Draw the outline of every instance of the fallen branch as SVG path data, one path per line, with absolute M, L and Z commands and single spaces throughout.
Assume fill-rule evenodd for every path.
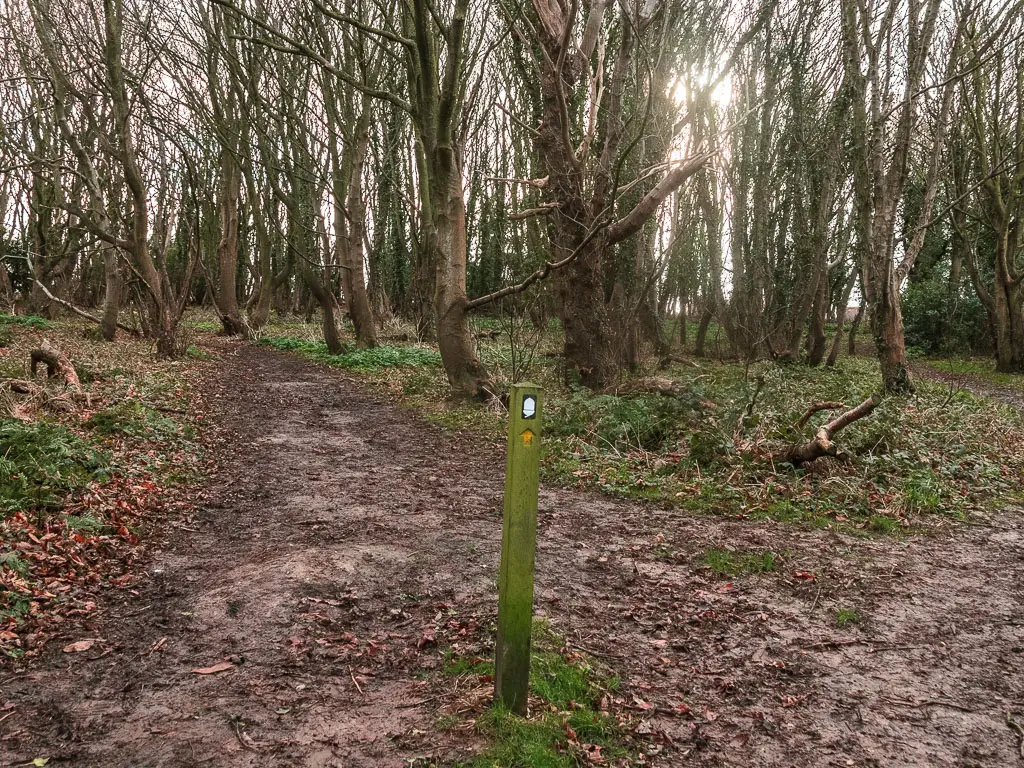
M 815 402 L 807 408 L 806 412 L 801 417 L 792 427 L 797 430 L 802 429 L 809 421 L 812 416 L 820 411 L 829 410 L 835 410 L 845 407 L 844 403 L 831 401 Z
M 471 311 L 493 301 L 522 292 L 529 288 L 533 283 L 547 278 L 551 272 L 556 271 L 570 264 L 582 253 L 591 240 L 609 226 L 610 220 L 606 220 L 598 224 L 590 230 L 570 255 L 558 262 L 545 262 L 544 266 L 534 272 L 519 284 L 508 286 L 492 293 L 469 301 L 465 306 L 465 311 Z
M 37 385 L 27 380 L 11 378 L 0 379 L 0 385 L 3 385 L 10 389 L 10 391 L 20 394 L 35 394 L 40 389 Z
M 53 294 L 39 279 L 34 281 L 42 291 L 47 298 L 75 314 L 98 324 L 102 324 L 102 319 L 92 314 Z M 135 336 L 141 336 L 140 331 L 133 327 L 123 324 L 120 322 L 116 322 L 117 328 Z
M 82 393 L 82 387 L 78 375 L 68 357 L 44 340 L 40 347 L 30 352 L 31 366 L 31 374 L 35 376 L 39 362 L 45 363 L 47 367 L 47 379 L 58 377 L 64 382 L 65 386 L 70 388 L 76 393 Z
M 866 417 L 882 402 L 881 397 L 877 395 L 872 396 L 854 408 L 847 411 L 828 423 L 819 428 L 814 439 L 806 443 L 792 446 L 773 456 L 773 460 L 779 462 L 787 462 L 797 466 L 814 461 L 824 456 L 837 456 L 838 450 L 831 440 L 843 429 L 856 421 Z

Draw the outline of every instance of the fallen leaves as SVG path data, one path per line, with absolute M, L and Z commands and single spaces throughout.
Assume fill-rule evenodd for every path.
M 63 653 L 78 653 L 87 651 L 92 648 L 96 641 L 96 639 L 85 639 L 68 644 L 62 648 Z
M 155 360 L 148 345 L 126 342 L 115 346 L 83 339 L 76 325 L 52 329 L 56 344 L 74 361 L 88 360 L 94 377 L 89 386 L 93 405 L 53 416 L 59 426 L 110 456 L 104 472 L 91 476 L 85 485 L 76 484 L 73 491 L 62 490 L 49 505 L 5 511 L 0 529 L 0 636 L 0 659 L 5 652 L 16 658 L 29 658 L 39 653 L 64 624 L 78 624 L 95 610 L 95 591 L 109 587 L 129 588 L 135 579 L 131 566 L 142 553 L 142 536 L 165 516 L 167 509 L 190 506 L 192 490 L 182 485 L 164 482 L 168 469 L 181 474 L 198 465 L 193 445 L 186 440 L 158 444 L 127 434 L 102 435 L 84 425 L 97 409 L 120 402 L 174 403 L 185 398 L 183 389 L 153 391 L 157 375 L 163 381 L 182 378 L 190 370 L 176 362 L 172 373 L 165 362 Z M 28 334 L 18 337 L 11 354 L 23 360 L 39 341 Z M 115 369 L 121 372 L 115 377 L 106 374 Z
M 650 703 L 645 701 L 634 694 L 633 699 L 632 706 L 637 709 L 643 711 L 647 711 L 653 709 L 654 705 Z
M 215 674 L 235 668 L 235 665 L 229 661 L 225 660 L 208 667 L 198 668 L 191 670 L 194 674 L 207 675 Z

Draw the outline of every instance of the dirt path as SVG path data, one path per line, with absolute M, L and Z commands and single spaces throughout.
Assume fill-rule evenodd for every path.
M 985 397 L 998 401 L 1015 408 L 1024 409 L 1024 390 L 995 383 L 975 374 L 967 373 L 957 373 L 944 369 L 941 362 L 920 362 L 912 364 L 912 369 L 915 374 L 924 378 L 941 382 L 949 386 L 954 390 L 965 390 L 979 397 Z
M 111 595 L 88 636 L 103 638 L 85 654 L 61 654 L 59 643 L 27 674 L 0 682 L 0 765 L 50 757 L 49 766 L 405 766 L 416 756 L 451 755 L 467 732 L 437 734 L 432 725 L 450 697 L 423 672 L 438 666 L 438 647 L 458 640 L 461 650 L 476 650 L 493 618 L 503 464 L 502 449 L 448 436 L 371 395 L 348 375 L 269 350 L 222 342 L 199 406 L 224 427 L 225 446 L 203 510 L 156 550 L 136 596 Z M 537 607 L 571 643 L 600 657 L 621 675 L 624 706 L 631 706 L 655 764 L 724 766 L 1009 766 L 1023 763 L 1005 713 L 1024 714 L 1024 549 L 1017 516 L 927 537 L 869 540 L 766 523 L 693 516 L 547 488 L 541 496 Z M 710 545 L 780 552 L 778 572 L 726 581 L 698 565 Z M 855 608 L 863 619 L 855 627 L 836 628 L 835 609 Z M 191 670 L 233 660 L 230 670 L 203 676 Z

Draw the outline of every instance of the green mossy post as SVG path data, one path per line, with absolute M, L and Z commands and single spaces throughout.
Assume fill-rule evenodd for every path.
M 495 700 L 516 714 L 526 715 L 529 680 L 539 479 L 540 442 L 542 422 L 542 389 L 534 384 L 526 382 L 511 386 L 510 410 L 501 558 L 498 586 L 499 596 L 495 667 Z

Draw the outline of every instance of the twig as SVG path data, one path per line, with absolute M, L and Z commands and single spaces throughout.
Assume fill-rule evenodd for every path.
M 414 708 L 430 702 L 435 700 L 440 697 L 436 695 L 429 697 L 414 702 L 403 704 L 396 705 L 396 709 L 401 709 Z
M 256 753 L 259 754 L 260 750 L 255 745 L 251 738 L 244 734 L 240 726 L 239 720 L 233 718 L 232 723 L 237 739 L 244 748 Z
M 353 673 L 351 666 L 349 668 L 351 678 L 354 684 L 360 695 L 364 695 L 364 693 Z
M 1024 760 L 1024 728 L 1012 717 L 1012 713 L 1008 711 L 1006 717 L 1007 726 L 1017 734 L 1018 740 L 1018 748 L 1019 756 Z
M 111 618 L 122 619 L 138 615 L 152 608 L 152 605 L 147 605 L 147 606 L 132 612 L 125 614 L 119 615 L 111 614 Z
M 171 407 L 155 405 L 156 404 L 145 404 L 149 407 L 160 412 L 177 414 L 186 415 L 188 412 L 185 410 Z
M 12 711 L 1 717 L 0 718 L 0 722 L 2 722 L 14 714 L 15 714 L 16 710 L 12 710 Z
M 72 312 L 72 313 L 96 323 L 102 325 L 103 321 L 102 319 L 92 314 L 53 294 L 40 280 L 36 279 L 34 282 L 43 292 L 47 298 Z M 141 335 L 140 331 L 134 327 L 123 324 L 118 321 L 115 327 L 137 337 Z
M 974 713 L 974 710 L 949 701 L 934 699 L 929 699 L 918 702 L 908 701 L 886 697 L 882 697 L 883 700 L 896 705 L 917 708 L 928 706 L 943 706 L 969 713 Z

